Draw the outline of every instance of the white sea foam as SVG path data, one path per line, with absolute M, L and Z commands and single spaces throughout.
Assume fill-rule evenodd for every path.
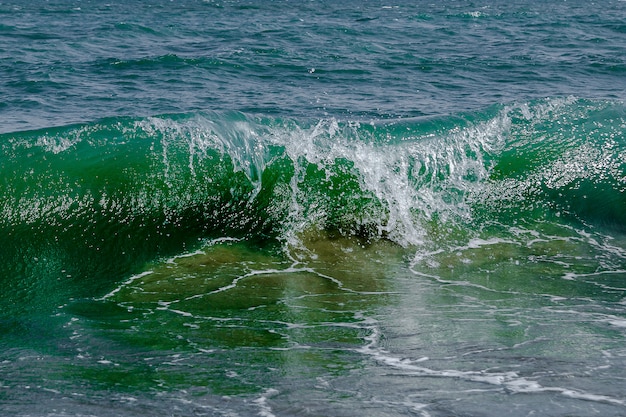
M 155 272 L 151 270 L 149 270 L 132 276 L 110 292 L 102 297 L 97 299 L 99 301 L 103 301 L 107 299 L 112 297 L 124 288 L 129 286 L 134 282 L 154 273 Z
M 258 406 L 259 410 L 258 415 L 262 417 L 276 417 L 271 407 L 268 403 L 269 399 L 279 394 L 278 390 L 271 388 L 269 388 L 258 398 L 252 401 L 254 404 Z
M 429 358 L 410 359 L 396 356 L 379 346 L 379 342 L 382 333 L 374 319 L 364 319 L 362 323 L 367 327 L 371 334 L 365 338 L 366 344 L 357 351 L 368 356 L 382 364 L 402 371 L 408 376 L 458 379 L 470 382 L 474 382 L 497 386 L 513 394 L 522 394 L 556 393 L 571 398 L 595 402 L 606 403 L 621 406 L 626 406 L 626 400 L 609 396 L 590 393 L 581 390 L 554 386 L 544 386 L 535 378 L 525 377 L 516 372 L 496 372 L 487 370 L 469 371 L 464 371 L 452 369 L 434 369 L 426 367 L 421 364 L 429 361 Z M 618 324 L 622 324 L 621 319 Z

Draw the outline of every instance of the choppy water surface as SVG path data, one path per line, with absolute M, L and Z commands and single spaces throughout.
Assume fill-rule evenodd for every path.
M 0 2 L 0 121 L 0 305 L 0 411 L 15 416 L 462 416 L 620 416 L 626 414 L 626 208 L 625 3 L 535 2 L 366 3 L 282 2 L 139 2 Z
M 417 1 L 311 1 L 295 3 L 291 1 L 224 0 L 128 1 L 61 0 L 28 2 L 5 0 L 0 4 L 0 69 L 3 77 L 0 132 L 15 131 L 93 121 L 105 116 L 152 116 L 165 113 L 212 110 L 232 110 L 289 117 L 390 118 L 451 114 L 482 109 L 494 104 L 572 95 L 580 98 L 624 99 L 624 47 L 626 6 L 619 0 L 591 4 L 581 1 L 461 1 L 439 2 Z

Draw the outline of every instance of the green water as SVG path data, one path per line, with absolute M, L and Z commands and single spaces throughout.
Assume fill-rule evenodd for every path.
M 22 401 L 41 399 L 54 407 L 77 406 L 88 392 L 88 404 L 109 407 L 130 416 L 167 412 L 171 414 L 227 415 L 227 410 L 245 414 L 280 415 L 353 415 L 355 406 L 374 415 L 484 415 L 483 403 L 490 402 L 489 415 L 524 415 L 531 411 L 550 413 L 556 406 L 577 415 L 600 412 L 618 416 L 624 406 L 622 387 L 624 358 L 623 271 L 607 269 L 623 256 L 613 239 L 539 222 L 531 229 L 516 227 L 485 240 L 475 239 L 465 245 L 417 255 L 390 242 L 368 243 L 358 239 L 324 235 L 309 236 L 302 247 L 286 250 L 276 245 L 260 246 L 251 242 L 230 239 L 208 242 L 193 252 L 150 265 L 102 297 L 76 301 L 57 307 L 57 319 L 64 324 L 53 352 L 21 356 L 2 366 L 12 368 L 21 362 L 20 379 L 39 382 L 26 388 L 14 380 L 11 391 L 21 391 Z M 42 362 L 32 369 L 33 360 Z
M 187 114 L 135 119 L 106 119 L 97 123 L 2 135 L 2 281 L 0 402 L 5 413 L 22 416 L 277 415 L 387 416 L 558 415 L 623 415 L 624 408 L 626 235 L 625 230 L 623 107 L 620 103 L 565 99 L 496 107 L 460 116 L 378 123 L 291 120 L 234 113 Z
M 626 413 L 626 43 L 626 1 L 520 1 L 293 0 L 0 0 L 0 417 L 387 417 L 408 416 L 431 417 L 623 417 Z

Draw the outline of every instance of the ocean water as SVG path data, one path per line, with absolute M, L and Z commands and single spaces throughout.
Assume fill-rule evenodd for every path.
M 626 407 L 626 1 L 410 1 L 110 0 L 0 1 L 0 415 L 27 417 L 262 416 L 625 416 Z

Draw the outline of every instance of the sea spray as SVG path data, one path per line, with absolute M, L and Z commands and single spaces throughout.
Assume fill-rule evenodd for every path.
M 288 241 L 301 233 L 318 229 L 371 238 L 387 238 L 403 246 L 423 244 L 428 238 L 428 225 L 436 224 L 462 228 L 508 210 L 518 213 L 526 208 L 557 211 L 583 221 L 609 220 L 623 225 L 625 142 L 623 136 L 624 115 L 621 104 L 570 99 L 541 101 L 448 118 L 391 122 L 343 122 L 332 119 L 309 122 L 230 113 L 207 113 L 153 117 L 139 120 L 103 120 L 94 124 L 4 135 L 3 150 L 2 222 L 7 229 L 29 225 L 33 230 L 51 228 L 60 231 L 76 227 L 72 240 L 104 226 L 122 230 L 132 224 L 145 227 L 133 229 L 131 234 L 180 235 L 179 231 L 201 238 L 233 233 L 239 236 L 271 236 Z M 604 202 L 601 207 L 593 207 L 598 198 Z

